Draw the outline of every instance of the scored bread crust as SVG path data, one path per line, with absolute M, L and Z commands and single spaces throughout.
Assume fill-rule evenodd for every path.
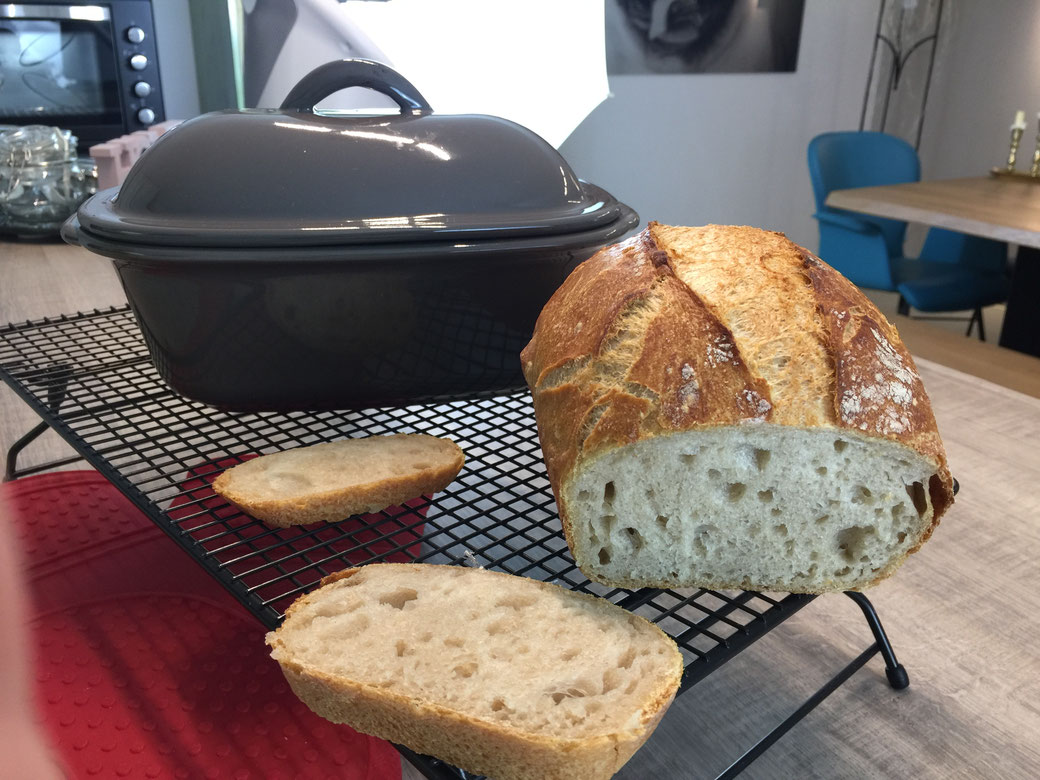
M 393 435 L 344 440 L 285 451 L 246 461 L 221 473 L 211 485 L 214 491 L 250 515 L 273 527 L 287 527 L 318 522 L 338 522 L 356 514 L 376 512 L 420 496 L 442 490 L 456 478 L 464 463 L 464 453 L 453 441 L 424 434 L 393 434 Z M 423 448 L 424 460 L 431 461 L 420 469 L 400 468 L 400 474 L 383 468 L 363 482 L 352 481 L 348 484 L 329 483 L 315 486 L 303 494 L 287 495 L 275 485 L 258 490 L 255 484 L 247 484 L 241 478 L 244 472 L 254 471 L 272 458 L 287 459 L 306 450 L 313 452 L 320 448 L 329 453 L 329 457 L 363 459 L 367 453 L 356 448 L 358 444 L 365 448 L 380 447 L 391 440 L 414 442 Z M 377 452 L 377 457 L 386 458 L 385 453 Z
M 662 679 L 652 695 L 645 700 L 632 726 L 625 731 L 592 737 L 567 738 L 529 732 L 511 725 L 468 715 L 432 701 L 321 671 L 292 659 L 280 633 L 282 628 L 268 634 L 266 639 L 293 692 L 317 714 L 331 721 L 346 724 L 360 732 L 398 743 L 418 752 L 445 760 L 460 768 L 502 780 L 586 780 L 612 777 L 633 755 L 653 731 L 672 702 L 683 673 L 683 660 L 674 643 L 657 625 L 602 599 L 525 577 L 531 587 L 565 591 L 570 597 L 594 604 L 601 611 L 642 621 L 670 648 L 673 655 L 672 675 Z M 431 564 L 372 564 L 338 572 L 321 580 L 321 587 L 345 579 L 373 566 L 418 571 Z M 320 588 L 296 600 L 287 611 L 285 627 L 294 613 L 321 596 Z M 513 575 L 481 569 L 483 575 L 518 579 Z
M 616 448 L 658 436 L 713 427 L 764 423 L 828 430 L 867 440 L 882 438 L 914 451 L 935 467 L 927 487 L 934 516 L 912 553 L 927 539 L 953 500 L 952 479 L 929 401 L 912 358 L 892 325 L 856 287 L 816 256 L 777 233 L 739 226 L 670 227 L 652 221 L 639 235 L 602 250 L 574 270 L 545 306 L 520 361 L 532 392 L 542 449 L 566 537 L 574 552 L 572 521 L 564 488 L 582 466 Z M 597 581 L 632 587 L 648 583 L 604 578 L 575 552 L 581 571 Z M 717 587 L 742 587 L 740 582 L 697 583 Z M 894 571 L 898 561 L 880 571 L 874 583 Z

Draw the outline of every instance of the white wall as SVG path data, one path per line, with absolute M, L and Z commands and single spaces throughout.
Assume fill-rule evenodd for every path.
M 616 76 L 611 79 L 612 97 L 599 106 L 560 148 L 579 175 L 603 187 L 637 210 L 642 218 L 677 224 L 740 223 L 781 230 L 800 243 L 815 249 L 818 240 L 805 158 L 806 143 L 818 132 L 858 127 L 879 0 L 807 0 L 796 73 L 761 74 Z M 167 117 L 188 119 L 199 111 L 187 0 L 159 0 L 154 2 Z
M 1009 144 L 1009 127 L 1017 109 L 1026 110 L 1029 127 L 1023 137 L 1018 156 L 1018 170 L 1028 170 L 1035 145 L 1037 114 L 1040 109 L 1040 3 L 1015 0 L 947 0 L 949 16 L 944 15 L 944 25 L 949 23 L 936 59 L 936 67 L 926 112 L 921 148 L 923 175 L 927 178 L 948 178 L 984 175 L 989 169 L 1006 163 Z
M 805 159 L 805 145 L 816 133 L 858 127 L 880 0 L 807 0 L 797 72 L 788 74 L 616 76 L 611 79 L 612 97 L 597 108 L 560 149 L 578 173 L 634 207 L 643 218 L 678 224 L 739 223 L 781 230 L 800 243 L 815 249 L 818 239 Z M 942 42 L 938 51 L 920 150 L 925 178 L 980 175 L 1007 159 L 1008 127 L 1016 109 L 1025 109 L 1031 125 L 1020 151 L 1020 168 L 1027 164 L 1034 148 L 1032 130 L 1040 104 L 1040 3 L 1017 0 L 945 0 Z M 160 0 L 154 3 L 168 117 L 187 118 L 199 113 L 187 0 Z
M 807 0 L 801 37 L 798 68 L 796 73 L 703 75 L 640 75 L 611 77 L 612 97 L 599 106 L 562 146 L 561 152 L 580 176 L 599 185 L 637 210 L 644 222 L 653 219 L 666 223 L 696 225 L 713 222 L 750 225 L 783 231 L 795 241 L 815 249 L 818 238 L 806 161 L 806 145 L 817 132 L 858 128 L 880 0 Z

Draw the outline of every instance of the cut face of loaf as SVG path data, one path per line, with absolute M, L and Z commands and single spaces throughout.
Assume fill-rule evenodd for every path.
M 820 592 L 863 587 L 891 574 L 930 534 L 952 500 L 952 480 L 926 392 L 911 357 L 891 324 L 856 287 L 819 259 L 777 233 L 734 226 L 670 227 L 651 222 L 640 235 L 603 250 L 575 269 L 543 309 L 521 361 L 532 392 L 543 454 L 567 539 L 578 565 L 591 580 L 628 587 L 677 586 Z
M 922 542 L 935 517 L 927 486 L 935 467 L 924 458 L 888 442 L 845 433 L 760 424 L 661 436 L 606 452 L 577 469 L 561 495 L 570 524 L 571 549 L 580 567 L 600 580 L 630 586 L 686 586 L 693 575 L 700 586 L 805 592 L 858 588 L 885 576 Z
M 645 741 L 674 697 L 682 674 L 682 658 L 672 640 L 651 623 L 603 600 L 530 579 L 480 569 L 420 564 L 375 564 L 333 575 L 321 588 L 295 602 L 280 629 L 268 635 L 268 643 L 295 693 L 320 716 L 500 780 L 605 779 L 613 775 Z

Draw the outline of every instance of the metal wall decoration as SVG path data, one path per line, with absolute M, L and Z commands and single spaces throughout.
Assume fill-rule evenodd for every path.
M 646 74 L 792 72 L 796 70 L 805 0 L 605 0 L 605 25 L 608 74 Z
M 944 11 L 944 0 L 882 0 L 878 13 L 877 26 L 860 121 L 859 129 L 886 132 L 902 137 L 919 149 L 928 96 L 934 69 Z

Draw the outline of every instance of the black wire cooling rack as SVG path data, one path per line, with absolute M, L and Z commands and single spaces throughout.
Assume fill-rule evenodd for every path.
M 603 597 L 659 624 L 679 645 L 687 664 L 681 690 L 686 690 L 812 600 L 813 596 L 696 590 L 621 590 L 590 583 L 577 569 L 565 544 L 540 453 L 530 396 L 526 391 L 401 408 L 358 411 L 236 414 L 223 412 L 174 394 L 154 370 L 132 313 L 124 307 L 0 327 L 0 376 L 86 460 L 108 478 L 267 627 L 277 626 L 291 602 L 327 575 L 347 567 L 378 561 L 411 561 L 482 566 L 549 581 Z M 450 437 L 464 449 L 466 464 L 455 482 L 443 491 L 379 513 L 316 526 L 273 530 L 237 510 L 211 491 L 208 483 L 225 468 L 258 455 L 334 439 L 411 432 Z M 403 751 L 429 777 L 466 777 L 463 773 Z M 7 478 L 19 476 L 15 461 L 19 444 L 8 458 Z

